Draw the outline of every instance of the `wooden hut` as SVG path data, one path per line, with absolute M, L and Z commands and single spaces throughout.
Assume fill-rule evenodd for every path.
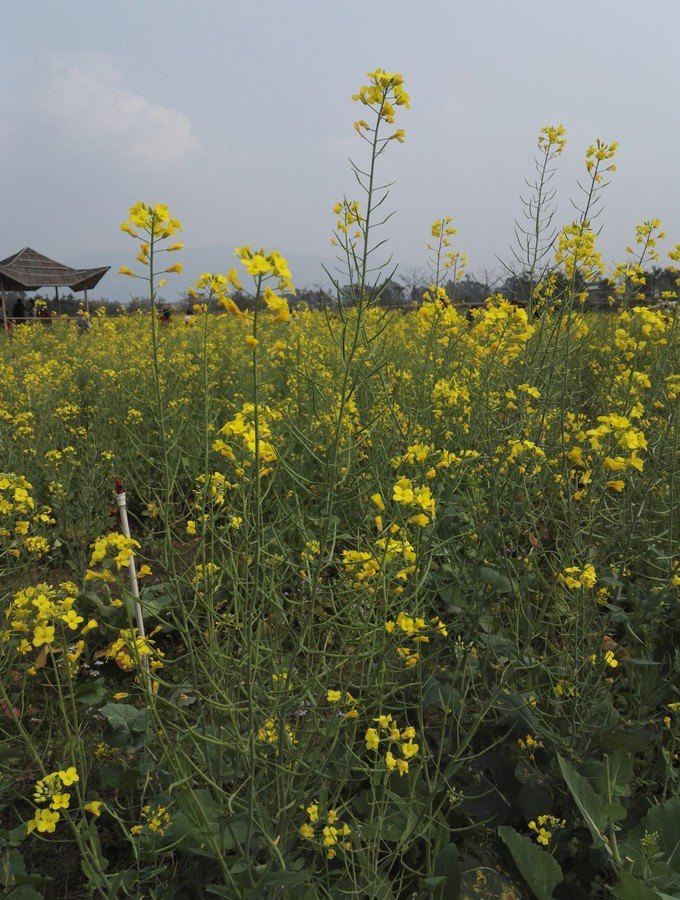
M 7 328 L 7 314 L 5 300 L 5 291 L 33 291 L 45 287 L 54 287 L 57 306 L 59 302 L 59 287 L 67 287 L 76 292 L 83 291 L 86 306 L 89 310 L 87 291 L 95 286 L 108 271 L 110 266 L 88 269 L 75 269 L 50 259 L 29 247 L 25 248 L 0 261 L 0 294 L 2 305 L 3 326 Z

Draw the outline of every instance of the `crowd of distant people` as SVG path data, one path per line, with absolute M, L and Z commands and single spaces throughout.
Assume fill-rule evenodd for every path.
M 15 326 L 30 323 L 34 321 L 39 321 L 43 324 L 51 325 L 52 316 L 47 302 L 38 296 L 26 299 L 20 294 L 6 318 L 5 327 L 10 333 Z M 82 310 L 77 310 L 75 323 L 80 333 L 88 331 L 92 326 L 89 316 Z
M 172 309 L 170 306 L 166 306 L 159 311 L 157 315 L 160 324 L 165 325 L 170 325 L 172 322 Z M 187 326 L 195 326 L 196 323 L 195 316 L 188 312 L 184 316 L 184 324 Z
M 51 324 L 51 316 L 47 303 L 39 297 L 31 297 L 26 300 L 21 295 L 15 300 L 10 314 L 6 319 L 6 329 L 11 332 L 14 326 L 33 321 L 38 320 L 47 324 Z
M 12 311 L 12 318 L 18 324 L 27 319 L 41 318 L 42 319 L 49 319 L 50 315 L 47 303 L 39 297 L 32 297 L 25 301 L 23 297 L 19 296 L 15 302 Z
M 37 296 L 26 299 L 20 295 L 14 302 L 12 309 L 7 315 L 5 328 L 11 332 L 15 326 L 38 320 L 51 325 L 52 317 L 47 301 Z M 92 323 L 88 314 L 84 310 L 80 309 L 76 311 L 75 324 L 80 333 L 84 333 L 92 328 Z M 167 326 L 172 324 L 172 308 L 168 305 L 157 310 L 157 321 L 162 325 Z M 188 326 L 196 325 L 195 316 L 188 312 L 184 317 L 184 324 Z

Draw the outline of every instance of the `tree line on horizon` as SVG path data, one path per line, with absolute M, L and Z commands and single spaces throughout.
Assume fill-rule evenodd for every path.
M 500 275 L 486 270 L 478 275 L 465 274 L 460 280 L 448 280 L 442 285 L 453 303 L 462 307 L 475 308 L 481 306 L 491 294 L 501 294 L 509 301 L 521 306 L 527 306 L 536 283 L 525 273 Z M 401 276 L 386 279 L 380 291 L 379 306 L 404 310 L 417 309 L 422 303 L 432 281 L 425 269 L 411 267 Z M 677 270 L 672 267 L 654 266 L 645 270 L 644 284 L 637 286 L 633 301 L 647 305 L 662 302 L 677 303 Z M 291 308 L 330 309 L 337 307 L 337 299 L 326 286 L 316 285 L 308 288 L 298 288 L 295 294 L 288 297 Z M 588 296 L 583 308 L 606 310 L 622 302 L 612 303 L 614 285 L 611 279 L 604 276 L 577 286 L 587 291 Z M 150 304 L 148 297 L 134 296 L 126 303 L 106 298 L 90 301 L 90 309 L 93 314 L 101 308 L 109 315 L 128 314 L 137 310 L 148 311 Z M 168 307 L 182 313 L 191 312 L 197 301 L 186 292 L 177 300 L 158 298 L 157 305 Z M 70 292 L 60 298 L 60 314 L 70 316 L 83 308 L 83 298 Z M 250 300 L 236 291 L 233 299 L 244 310 L 249 308 Z M 558 297 L 565 286 L 565 276 L 557 271 L 555 293 Z M 55 300 L 43 297 L 50 310 L 56 312 Z M 7 293 L 7 309 L 11 309 L 15 294 Z M 211 312 L 223 311 L 216 303 L 208 303 Z M 631 305 L 631 297 L 623 301 Z M 676 295 L 668 300 L 668 294 Z

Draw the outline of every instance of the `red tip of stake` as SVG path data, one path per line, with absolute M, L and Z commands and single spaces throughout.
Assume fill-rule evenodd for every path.
M 120 494 L 124 493 L 124 488 L 121 480 L 120 479 L 116 479 L 114 484 L 115 492 L 116 494 Z

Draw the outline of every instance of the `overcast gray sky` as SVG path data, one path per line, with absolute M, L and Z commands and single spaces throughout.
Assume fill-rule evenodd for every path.
M 564 122 L 568 140 L 559 177 L 561 222 L 570 219 L 569 197 L 582 170 L 585 147 L 596 137 L 620 141 L 618 169 L 608 190 L 600 245 L 609 263 L 621 258 L 639 220 L 659 216 L 669 235 L 663 249 L 680 240 L 680 119 L 678 115 L 680 0 L 569 0 L 445 0 L 234 2 L 227 0 L 65 0 L 2 0 L 2 51 L 0 61 L 1 258 L 25 245 L 67 262 L 125 264 L 133 258 L 131 242 L 117 231 L 129 205 L 139 199 L 168 203 L 185 226 L 187 268 L 223 270 L 232 265 L 232 247 L 246 242 L 274 247 L 290 257 L 301 285 L 323 280 L 319 264 L 327 257 L 333 205 L 343 192 L 356 193 L 345 158 L 361 151 L 352 127 L 360 109 L 349 100 L 367 70 L 379 66 L 404 73 L 413 108 L 399 116 L 408 142 L 391 148 L 384 173 L 397 181 L 391 200 L 398 213 L 388 225 L 392 247 L 404 267 L 423 263 L 429 222 L 449 213 L 458 227 L 457 247 L 469 253 L 471 272 L 497 267 L 496 253 L 506 257 L 524 174 L 529 175 L 536 134 L 543 124 Z M 121 297 L 120 280 L 110 277 L 101 284 L 101 294 Z

